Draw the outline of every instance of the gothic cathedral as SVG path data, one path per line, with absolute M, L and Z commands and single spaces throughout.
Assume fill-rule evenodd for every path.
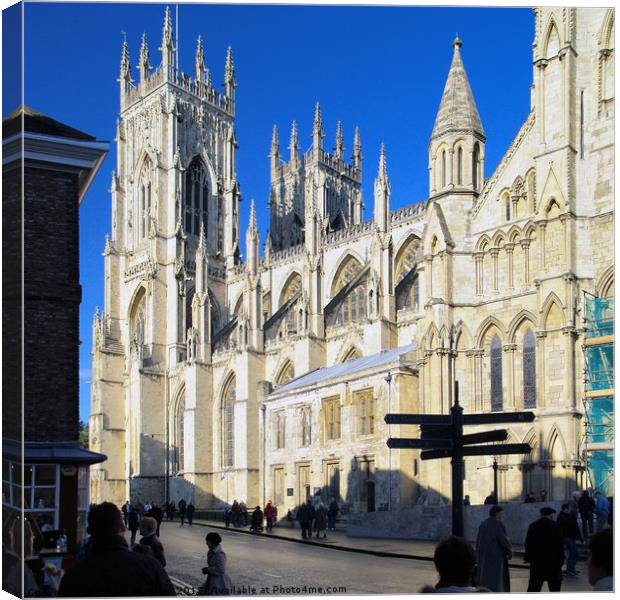
M 91 469 L 91 501 L 192 499 L 197 508 L 218 508 L 238 498 L 253 506 L 272 499 L 283 513 L 311 496 L 335 497 L 352 512 L 393 509 L 450 497 L 450 461 L 422 462 L 417 451 L 389 451 L 387 435 L 417 434 L 412 428 L 385 425 L 386 412 L 448 413 L 457 379 L 465 412 L 533 410 L 535 423 L 510 426 L 508 442 L 530 442 L 532 454 L 500 458 L 500 496 L 503 502 L 546 489 L 550 499 L 563 499 L 584 483 L 583 293 L 613 297 L 614 9 L 536 8 L 531 111 L 491 176 L 485 174 L 485 132 L 466 73 L 461 39 L 454 39 L 452 61 L 428 146 L 429 194 L 425 201 L 392 211 L 386 151 L 382 148 L 374 186 L 374 213 L 370 221 L 363 218 L 361 135 L 356 129 L 351 162 L 346 161 L 340 123 L 332 153 L 325 150 L 321 106 L 315 105 L 312 149 L 302 154 L 294 122 L 285 158 L 275 127 L 270 150 L 269 231 L 262 256 L 254 206 L 246 231 L 246 261 L 241 261 L 239 210 L 241 191 L 236 171 L 235 74 L 232 51 L 227 52 L 223 93 L 213 86 L 199 37 L 193 78 L 175 69 L 175 41 L 169 10 L 165 13 L 160 66 L 153 71 L 145 36 L 138 58 L 139 81 L 133 80 L 128 47 L 123 43 L 120 71 L 120 117 L 117 128 L 117 170 L 112 176 L 112 231 L 105 244 L 105 309 L 94 317 L 91 448 L 109 458 Z M 492 488 L 487 456 L 468 459 L 463 488 L 479 504 Z

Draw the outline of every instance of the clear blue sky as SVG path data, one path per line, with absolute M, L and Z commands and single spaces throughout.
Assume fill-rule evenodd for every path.
M 356 7 L 180 5 L 180 69 L 192 73 L 197 37 L 201 33 L 205 42 L 206 61 L 215 83 L 222 82 L 227 45 L 233 48 L 238 86 L 236 128 L 239 145 L 237 168 L 242 192 L 241 228 L 246 231 L 251 197 L 256 199 L 262 242 L 268 225 L 269 149 L 273 124 L 278 125 L 282 147 L 288 146 L 291 120 L 297 119 L 302 149 L 309 147 L 315 101 L 321 101 L 327 149 L 333 146 L 337 119 L 342 119 L 347 157 L 351 152 L 354 127 L 360 125 L 363 149 L 363 188 L 366 218 L 371 216 L 374 180 L 381 140 L 385 142 L 392 189 L 392 209 L 425 199 L 428 192 L 427 146 L 452 55 L 452 44 L 456 31 L 463 41 L 462 55 L 487 136 L 485 176 L 489 177 L 529 111 L 534 15 L 530 9 L 486 8 Z M 25 10 L 25 100 L 28 106 L 111 143 L 110 152 L 82 204 L 80 220 L 82 303 L 81 309 L 80 418 L 86 419 L 90 411 L 89 393 L 92 316 L 96 306 L 103 306 L 103 251 L 105 234 L 110 231 L 110 182 L 115 163 L 114 131 L 119 107 L 118 78 L 122 30 L 127 31 L 132 67 L 137 61 L 141 33 L 147 32 L 153 65 L 159 64 L 164 4 L 128 4 L 28 3 Z M 3 113 L 4 117 L 20 102 L 18 94 L 3 87 Z

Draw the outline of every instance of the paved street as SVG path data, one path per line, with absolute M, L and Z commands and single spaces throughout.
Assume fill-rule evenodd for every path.
M 223 538 L 222 545 L 228 556 L 230 574 L 239 594 L 302 594 L 317 593 L 309 588 L 332 588 L 325 593 L 368 594 L 408 594 L 418 592 L 423 585 L 436 583 L 436 575 L 432 562 L 428 561 L 375 556 L 307 545 L 284 540 L 246 534 L 238 532 L 217 530 Z M 201 570 L 206 564 L 205 534 L 215 529 L 199 526 L 181 527 L 178 521 L 173 523 L 163 522 L 161 529 L 161 539 L 165 548 L 168 565 L 167 570 L 176 585 L 182 582 L 195 587 L 205 582 Z M 528 571 L 524 569 L 511 569 L 512 591 L 526 591 Z M 590 589 L 584 575 L 585 565 L 579 564 L 582 574 L 578 579 L 564 581 L 563 591 L 581 591 Z M 385 540 L 369 540 L 369 545 L 379 549 Z

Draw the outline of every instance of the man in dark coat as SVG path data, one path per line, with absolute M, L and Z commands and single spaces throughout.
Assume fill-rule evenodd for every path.
M 577 521 L 576 514 L 571 510 L 569 502 L 562 505 L 562 509 L 557 518 L 557 523 L 561 530 L 568 556 L 567 563 L 567 575 L 571 576 L 575 576 L 579 573 L 576 571 L 577 553 L 577 541 L 583 541 Z
M 541 592 L 543 582 L 547 581 L 550 592 L 559 592 L 561 588 L 562 576 L 562 566 L 564 562 L 564 544 L 560 528 L 554 520 L 555 508 L 545 507 L 540 510 L 541 518 L 531 524 L 528 529 L 526 536 L 524 561 L 530 563 L 530 576 L 527 592 Z
M 495 496 L 495 492 L 491 491 L 489 495 L 485 498 L 484 503 L 484 505 L 493 505 L 497 504 L 497 500 Z
M 163 545 L 156 534 L 157 523 L 153 517 L 145 517 L 140 524 L 140 532 L 143 537 L 140 539 L 139 544 L 147 546 L 151 548 L 154 556 L 161 564 L 165 568 L 166 563 Z
M 300 525 L 301 530 L 302 538 L 305 539 L 311 534 L 311 525 L 310 508 L 311 504 L 308 499 L 307 503 L 301 505 L 298 510 L 296 515 Z
M 186 512 L 187 504 L 185 500 L 181 499 L 178 503 L 179 517 L 180 515 L 181 522 L 181 526 L 185 525 L 184 524 Z
M 582 527 L 583 539 L 587 540 L 588 536 L 594 532 L 594 520 L 593 516 L 596 504 L 593 498 L 587 490 L 584 490 L 578 502 L 578 508 L 582 522 Z
M 151 510 L 151 515 L 155 520 L 157 524 L 156 530 L 156 534 L 159 538 L 160 534 L 160 527 L 163 520 L 164 514 L 163 509 L 159 506 L 154 504 Z
M 476 544 L 477 563 L 478 567 L 477 576 L 477 584 L 494 592 L 510 592 L 510 579 L 508 561 L 512 556 L 512 547 L 507 535 L 506 528 L 502 522 L 503 516 L 503 510 L 500 506 L 496 505 L 490 509 L 489 516 L 479 527 Z
M 187 515 L 188 525 L 191 526 L 193 521 L 194 511 L 195 513 L 195 507 L 191 501 L 190 502 L 186 507 Z
M 58 593 L 60 597 L 91 597 L 176 596 L 175 590 L 161 564 L 153 558 L 143 554 L 131 552 L 123 536 L 124 526 L 122 516 L 118 508 L 112 503 L 105 502 L 92 507 L 88 515 L 88 531 L 93 541 L 83 559 L 75 563 L 74 567 L 63 576 Z

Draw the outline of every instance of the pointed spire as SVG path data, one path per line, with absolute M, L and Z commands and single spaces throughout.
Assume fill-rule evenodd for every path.
M 249 224 L 246 235 L 246 245 L 248 270 L 252 275 L 256 275 L 258 271 L 259 235 L 258 230 L 254 198 L 253 200 L 252 198 L 250 208 L 250 217 Z
M 140 80 L 143 81 L 147 78 L 152 67 L 150 63 L 150 58 L 148 46 L 146 33 L 143 32 L 140 50 L 139 60 Z
M 162 46 L 159 48 L 162 53 L 162 63 L 164 67 L 171 66 L 169 67 L 174 67 L 174 53 L 175 51 L 173 35 L 172 20 L 169 7 L 167 5 L 165 12 L 164 25 L 162 35 Z
M 356 126 L 354 136 L 353 164 L 355 168 L 359 169 L 361 168 L 362 154 L 361 138 L 359 128 L 360 127 Z
M 320 105 L 317 100 L 315 111 L 313 126 L 313 139 L 320 140 L 319 143 L 314 145 L 318 147 L 322 146 L 323 132 L 323 126 Z
M 207 68 L 205 68 L 205 83 L 206 87 L 211 87 L 212 83 L 211 82 L 211 77 L 210 70 Z
M 197 295 L 205 294 L 208 289 L 208 255 L 206 238 L 204 226 L 204 221 L 201 221 L 199 237 L 199 243 L 196 252 L 196 257 L 195 261 L 196 265 L 195 280 L 195 290 Z
M 251 200 L 250 211 L 249 230 L 250 234 L 253 239 L 258 232 L 257 220 L 255 206 L 255 202 L 253 198 Z
M 207 257 L 207 250 L 206 237 L 204 225 L 204 221 L 201 221 L 200 226 L 199 239 L 199 243 L 197 249 L 197 257 Z
M 478 134 L 484 138 L 485 134 L 462 60 L 460 50 L 463 42 L 457 36 L 452 45 L 454 49 L 453 57 L 432 133 L 431 140 L 451 131 L 467 131 Z
M 229 45 L 226 56 L 225 73 L 225 84 L 235 83 L 234 77 L 235 73 L 234 68 L 234 63 L 232 49 Z
M 297 126 L 295 120 L 293 120 L 292 124 L 289 149 L 290 151 L 290 160 L 292 161 L 297 159 L 299 150 L 299 146 Z
M 130 58 L 128 45 L 126 39 L 123 39 L 122 50 L 120 66 L 120 77 L 119 81 L 124 82 L 130 83 L 132 81 L 131 74 Z
M 339 159 L 343 159 L 344 147 L 342 128 L 341 121 L 338 121 L 337 126 L 336 138 L 336 142 L 334 150 L 334 156 Z
M 387 175 L 387 169 L 385 153 L 385 147 L 382 141 L 381 146 L 379 164 L 378 173 L 378 177 L 386 182 L 388 178 Z
M 195 60 L 196 79 L 201 82 L 202 82 L 205 76 L 206 69 L 205 65 L 205 61 L 203 43 L 201 35 L 198 36 L 196 55 Z
M 279 140 L 277 127 L 274 123 L 272 135 L 271 150 L 271 156 L 275 156 L 279 155 Z

